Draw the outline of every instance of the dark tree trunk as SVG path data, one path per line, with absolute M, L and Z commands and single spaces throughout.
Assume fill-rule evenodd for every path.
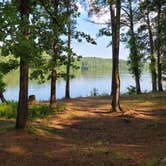
M 70 99 L 70 72 L 71 58 L 71 51 L 70 53 L 71 45 L 71 25 L 70 18 L 69 16 L 68 31 L 68 49 L 69 49 L 67 61 L 66 72 L 66 88 L 65 97 L 68 99 Z
M 58 47 L 58 43 L 59 42 L 55 41 L 53 47 L 54 53 L 52 61 L 52 65 L 51 80 L 51 87 L 50 102 L 50 107 L 52 108 L 54 103 L 56 102 L 56 81 L 57 77 L 56 68 L 57 61 Z
M 157 79 L 156 66 L 156 62 L 154 49 L 154 45 L 153 38 L 152 29 L 150 23 L 149 12 L 148 10 L 147 17 L 147 22 L 149 35 L 150 49 L 150 58 L 151 62 L 150 67 L 152 79 L 152 91 L 157 91 Z
M 159 0 L 158 9 L 158 19 L 157 17 L 158 21 L 157 19 L 158 23 L 158 27 L 157 38 L 157 51 L 158 61 L 157 59 L 158 67 L 158 88 L 159 92 L 163 91 L 162 80 L 162 55 L 161 42 L 161 38 L 160 40 L 161 34 L 160 26 L 161 12 L 161 5 Z
M 2 103 L 6 102 L 6 100 L 3 94 L 3 92 L 0 92 L 0 99 L 2 102 Z
M 137 94 L 141 93 L 140 80 L 139 74 L 137 73 L 139 73 L 136 69 L 135 74 L 135 78 L 136 86 L 136 90 Z
M 51 79 L 51 88 L 50 101 L 50 106 L 51 108 L 56 101 L 56 71 L 54 67 L 52 65 Z
M 21 59 L 20 66 L 20 85 L 19 100 L 17 113 L 16 128 L 18 129 L 22 129 L 26 127 L 28 118 L 28 64 Z
M 59 0 L 55 0 L 53 1 L 54 5 L 54 12 L 53 16 L 55 16 L 51 19 L 53 20 L 54 27 L 53 29 L 55 37 L 54 35 L 55 40 L 54 38 L 53 49 L 52 64 L 51 79 L 51 85 L 50 100 L 50 107 L 52 108 L 54 103 L 56 103 L 56 82 L 57 76 L 56 67 L 57 63 L 58 49 L 59 45 L 58 47 L 58 42 L 59 36 L 57 34 L 57 29 L 60 27 L 57 27 L 58 19 L 57 20 L 58 16 L 58 10 Z
M 28 118 L 28 65 L 24 58 L 21 57 L 20 60 L 20 84 L 19 99 L 17 112 L 16 127 L 18 129 L 22 129 L 26 127 Z M 28 22 L 29 17 L 29 13 L 30 1 L 28 0 L 21 0 L 20 3 L 20 11 L 22 19 L 22 25 L 23 35 L 24 35 L 26 40 L 28 40 L 27 38 L 28 34 L 28 30 L 29 20 Z
M 114 112 L 121 111 L 120 102 L 120 85 L 119 68 L 119 47 L 120 29 L 120 22 L 121 4 L 121 0 L 117 0 L 116 6 L 116 10 L 115 7 L 115 5 L 113 1 L 112 0 L 112 4 L 110 1 L 110 9 L 111 19 L 112 37 L 112 54 L 113 58 L 112 65 L 112 111 Z

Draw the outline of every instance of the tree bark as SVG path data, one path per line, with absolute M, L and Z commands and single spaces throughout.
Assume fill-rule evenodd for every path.
M 22 129 L 26 127 L 28 118 L 28 64 L 21 59 L 20 66 L 20 86 L 19 99 L 17 115 L 16 126 L 17 129 Z
M 112 37 L 112 54 L 113 58 L 112 63 L 112 112 L 116 112 L 121 111 L 120 102 L 120 85 L 119 68 L 119 48 L 120 30 L 120 22 L 121 4 L 121 0 L 117 0 L 116 6 L 116 10 L 115 7 L 114 1 L 110 2 L 110 9 L 111 19 Z M 115 14 L 116 12 L 116 16 Z
M 58 15 L 58 10 L 59 0 L 55 0 L 53 1 L 54 5 L 54 17 L 52 18 L 53 24 L 54 28 L 53 26 L 54 36 L 55 34 L 54 38 L 53 49 L 52 64 L 51 79 L 51 85 L 50 100 L 50 108 L 52 108 L 54 103 L 56 103 L 56 86 L 57 74 L 56 69 L 57 61 L 58 49 L 59 45 L 58 47 L 59 36 L 56 34 L 60 34 L 57 31 L 57 29 L 60 27 L 57 27 L 58 25 L 57 26 L 58 20 L 57 21 Z
M 157 37 L 157 54 L 158 58 L 157 62 L 158 66 L 158 88 L 159 92 L 163 91 L 162 80 L 162 55 L 161 42 L 161 38 L 160 40 L 161 34 L 160 26 L 161 12 L 161 4 L 159 3 L 161 3 L 159 0 L 158 9 L 158 15 L 157 20 L 158 24 Z
M 149 11 L 148 11 L 147 15 L 147 19 L 148 31 L 149 35 L 150 49 L 150 58 L 151 62 L 150 66 L 152 81 L 152 91 L 155 91 L 153 92 L 157 91 L 157 80 L 156 65 L 156 61 L 154 49 L 154 43 L 153 39 L 152 28 L 150 24 Z
M 24 58 L 21 57 L 20 60 L 20 84 L 19 99 L 17 111 L 16 128 L 18 129 L 22 129 L 26 127 L 28 118 L 28 65 Z M 30 1 L 28 0 L 21 0 L 20 3 L 20 10 L 22 21 L 23 34 L 26 40 L 27 39 L 28 41 L 27 37 L 28 33 L 29 17 L 29 13 Z
M 136 86 L 136 90 L 137 94 L 141 93 L 140 80 L 140 78 L 138 70 L 136 68 L 135 73 L 135 78 Z
M 3 92 L 0 92 L 0 99 L 2 102 L 3 103 L 7 102 L 6 101 L 5 96 L 4 98 Z
M 57 77 L 56 68 L 57 61 L 58 47 L 58 42 L 56 39 L 54 42 L 53 48 L 54 52 L 52 60 L 52 65 L 51 80 L 51 87 L 50 102 L 50 107 L 52 108 L 54 103 L 56 102 L 56 81 Z
M 70 99 L 70 72 L 71 58 L 71 51 L 70 53 L 71 45 L 71 25 L 70 18 L 69 16 L 68 29 L 68 50 L 69 50 L 67 59 L 66 74 L 66 85 L 65 98 Z

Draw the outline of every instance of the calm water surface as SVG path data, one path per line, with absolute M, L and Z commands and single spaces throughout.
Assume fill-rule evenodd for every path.
M 98 89 L 98 93 L 101 94 L 107 93 L 107 94 L 111 92 L 111 73 L 97 74 L 95 73 L 91 74 L 87 73 L 83 73 L 71 80 L 70 89 L 71 96 L 72 98 L 81 97 L 85 97 L 90 95 L 94 88 Z M 33 95 L 32 94 L 36 95 L 37 100 L 48 100 L 50 95 L 50 82 L 47 82 L 41 85 L 37 84 L 37 82 L 31 81 L 30 80 L 29 87 L 29 95 Z M 7 99 L 16 101 L 17 100 L 18 100 L 19 89 L 19 85 L 18 76 L 14 78 L 12 74 L 7 80 L 7 86 L 5 94 L 4 94 Z M 123 73 L 120 75 L 121 79 L 121 93 L 123 93 L 127 92 L 127 87 L 131 86 L 130 85 L 134 86 L 135 85 L 134 80 L 130 74 L 128 73 Z M 141 82 L 141 87 L 142 91 L 150 91 L 151 89 L 151 81 L 150 74 L 146 73 L 142 75 Z M 64 97 L 65 95 L 65 81 L 63 80 L 58 80 L 57 83 L 57 98 L 60 99 Z

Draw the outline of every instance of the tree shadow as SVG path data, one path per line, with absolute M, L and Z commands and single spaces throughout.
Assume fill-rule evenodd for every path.
M 19 165 L 23 166 L 36 165 L 40 164 L 42 166 L 54 166 L 58 165 L 63 166 L 118 166 L 136 166 L 143 160 L 164 158 L 166 153 L 166 127 L 165 129 L 166 121 L 160 121 L 161 116 L 165 118 L 164 108 L 160 110 L 158 109 L 154 109 L 160 103 L 156 102 L 153 104 L 153 108 L 149 113 L 151 117 L 146 116 L 147 112 L 143 110 L 134 110 L 137 116 L 134 114 L 112 113 L 107 113 L 107 109 L 101 109 L 104 105 L 109 103 L 109 101 L 102 101 L 98 102 L 94 99 L 92 103 L 85 99 L 79 99 L 79 101 L 75 103 L 68 101 L 70 103 L 80 111 L 88 112 L 89 108 L 91 108 L 90 115 L 86 114 L 83 116 L 74 116 L 65 122 L 60 120 L 57 125 L 37 123 L 32 123 L 32 127 L 36 129 L 30 133 L 27 131 L 21 131 L 13 130 L 1 134 L 0 139 L 0 163 L 3 165 L 12 166 Z M 13 122 L 3 121 L 0 120 L 0 125 L 14 124 Z M 157 119 L 152 117 L 159 117 Z

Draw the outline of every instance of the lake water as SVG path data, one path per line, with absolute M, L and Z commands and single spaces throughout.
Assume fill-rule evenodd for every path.
M 94 88 L 96 88 L 97 89 L 99 94 L 109 94 L 111 91 L 111 73 L 104 73 L 100 74 L 92 73 L 82 73 L 77 76 L 73 79 L 71 81 L 70 86 L 70 90 L 71 98 L 82 97 L 90 96 Z M 33 95 L 32 94 L 36 95 L 37 100 L 49 100 L 50 92 L 50 82 L 47 82 L 41 85 L 37 84 L 37 82 L 31 81 L 30 80 L 29 87 L 29 95 Z M 19 86 L 18 75 L 17 78 L 12 75 L 7 81 L 7 86 L 6 91 L 4 94 L 7 99 L 17 101 L 18 99 L 19 90 Z M 127 92 L 127 87 L 131 86 L 130 85 L 134 86 L 135 84 L 134 80 L 130 74 L 128 73 L 122 73 L 120 74 L 121 80 L 121 93 L 123 93 Z M 151 78 L 149 73 L 146 73 L 142 75 L 141 80 L 141 87 L 142 91 L 150 91 L 151 89 Z M 58 80 L 57 83 L 57 93 L 56 95 L 59 100 L 65 96 L 65 81 L 63 80 Z

